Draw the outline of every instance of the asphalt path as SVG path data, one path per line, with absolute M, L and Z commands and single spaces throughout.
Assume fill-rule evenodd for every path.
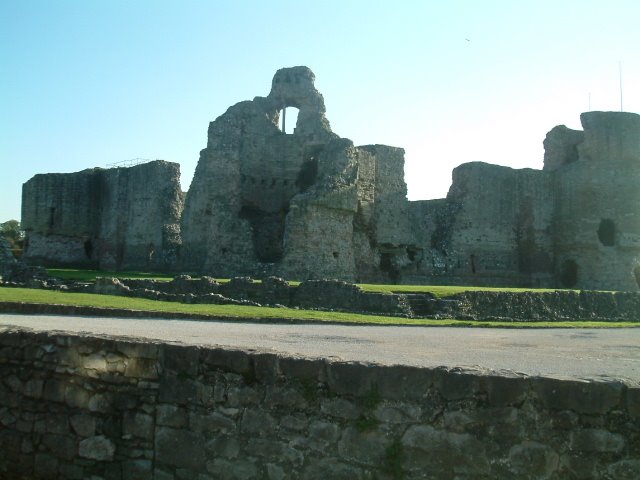
M 616 329 L 516 329 L 425 327 L 355 326 L 321 324 L 273 324 L 209 321 L 172 320 L 0 314 L 0 333 L 13 328 L 27 328 L 35 331 L 64 332 L 89 335 L 127 337 L 177 343 L 229 347 L 238 349 L 276 352 L 288 355 L 351 361 L 433 367 L 438 366 L 508 370 L 529 375 L 592 379 L 616 379 L 640 384 L 640 328 Z

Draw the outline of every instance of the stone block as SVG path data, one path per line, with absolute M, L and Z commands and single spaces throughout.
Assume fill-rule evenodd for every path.
M 486 454 L 484 444 L 470 434 L 452 433 L 436 429 L 430 426 L 422 425 L 416 425 L 408 428 L 402 437 L 401 442 L 403 449 L 403 468 L 411 472 L 419 471 L 430 475 L 453 478 L 457 474 L 462 474 L 480 476 L 488 474 L 490 470 L 490 465 Z
M 156 463 L 160 465 L 166 465 L 178 468 L 183 468 L 195 471 L 204 471 L 206 458 L 204 449 L 205 443 L 204 438 L 199 434 L 183 429 L 177 429 L 166 427 L 156 428 L 155 445 Z
M 45 420 L 45 430 L 47 433 L 60 434 L 65 434 L 69 433 L 69 420 L 67 414 L 55 414 L 51 413 L 46 415 Z
M 236 429 L 236 422 L 233 420 L 218 412 L 209 412 L 202 414 L 200 413 L 190 412 L 189 417 L 189 426 L 192 431 L 206 433 L 233 433 Z
M 194 377 L 198 374 L 198 370 L 200 358 L 200 349 L 193 346 L 165 345 L 163 346 L 164 360 L 164 366 L 167 371 L 173 372 L 178 375 Z
M 307 403 L 302 393 L 295 389 L 281 386 L 267 386 L 264 403 L 268 407 L 283 407 L 291 409 L 300 409 L 305 407 Z M 305 393 L 308 397 L 315 396 L 315 392 L 312 392 L 313 386 L 309 386 L 309 390 L 305 390 Z M 311 401 L 314 399 L 310 398 L 308 399 Z
M 139 460 L 130 460 L 123 462 L 122 469 L 123 479 L 130 480 L 149 480 L 153 478 L 152 462 L 148 460 Z
M 559 466 L 559 456 L 550 446 L 530 441 L 526 441 L 514 446 L 509 450 L 509 467 L 511 472 L 520 477 L 547 478 L 551 477 L 553 473 L 557 471 Z
M 246 445 L 247 450 L 253 456 L 269 459 L 276 459 L 279 461 L 292 465 L 301 465 L 304 459 L 302 452 L 290 446 L 284 442 L 271 439 L 250 438 Z
M 72 415 L 70 418 L 70 422 L 74 432 L 79 436 L 84 437 L 89 437 L 95 435 L 96 425 L 96 418 L 90 415 L 82 414 L 77 415 Z
M 202 353 L 202 363 L 214 369 L 219 369 L 223 371 L 231 372 L 243 375 L 244 374 L 253 373 L 251 361 L 249 354 L 246 352 L 235 350 L 227 350 L 220 348 L 216 348 L 212 349 L 208 349 Z
M 125 377 L 144 379 L 158 379 L 160 368 L 157 360 L 152 358 L 131 358 L 126 361 L 124 373 Z
M 333 443 L 338 440 L 340 433 L 339 427 L 336 424 L 324 421 L 316 420 L 310 423 L 309 428 L 309 438 L 318 441 L 326 443 Z
M 165 375 L 161 378 L 159 390 L 159 401 L 163 403 L 167 403 L 183 405 L 195 403 L 198 395 L 197 382 L 188 378 L 182 378 L 171 375 Z
M 625 445 L 625 441 L 623 436 L 619 434 L 610 432 L 606 430 L 600 429 L 586 428 L 588 429 L 577 430 L 570 433 L 570 449 L 577 451 L 598 453 L 596 452 L 618 453 L 622 451 Z
M 237 438 L 233 436 L 223 434 L 223 435 L 218 436 L 206 443 L 206 451 L 208 456 L 221 457 L 231 459 L 237 458 L 240 453 L 240 444 Z
M 620 382 L 605 382 L 559 379 L 540 377 L 531 380 L 533 388 L 544 407 L 555 410 L 572 410 L 578 413 L 593 414 L 604 414 L 620 405 L 625 388 L 624 384 Z
M 607 472 L 611 478 L 618 480 L 637 480 L 640 476 L 640 459 L 626 459 L 610 464 L 607 468 Z
M 499 407 L 517 405 L 523 402 L 527 395 L 529 390 L 529 383 L 526 377 L 511 375 L 490 375 L 482 377 L 483 389 L 487 392 L 489 403 L 494 406 Z
M 117 341 L 114 346 L 114 350 L 123 354 L 129 358 L 137 358 L 158 359 L 159 344 L 138 342 Z
M 43 391 L 44 385 L 44 381 L 40 379 L 31 379 L 24 383 L 23 391 L 24 395 L 28 397 L 38 399 L 42 398 Z
M 269 353 L 261 353 L 252 355 L 253 368 L 254 370 L 256 381 L 266 384 L 273 384 L 278 378 L 280 374 L 279 363 L 279 358 L 277 355 Z
M 480 379 L 479 374 L 482 372 L 477 372 L 453 369 L 451 370 L 441 368 L 434 371 L 434 386 L 441 395 L 447 400 L 452 401 L 473 398 L 480 390 Z
M 389 403 L 385 402 L 382 404 L 377 406 L 374 411 L 374 417 L 379 421 L 383 423 L 396 424 L 416 423 L 420 418 L 422 414 L 422 410 L 419 406 L 407 403 Z
M 326 378 L 326 373 L 325 369 L 326 363 L 324 360 L 314 360 L 302 358 L 290 357 L 284 357 L 279 359 L 279 367 L 282 374 L 290 379 L 297 379 L 306 382 L 313 382 L 324 381 Z
M 153 440 L 154 428 L 154 421 L 152 416 L 143 413 L 132 411 L 124 412 L 122 426 L 123 435 L 129 435 L 149 441 Z
M 364 476 L 363 471 L 359 468 L 340 461 L 338 459 L 329 457 L 316 461 L 312 462 L 303 470 L 302 480 L 325 480 L 329 479 L 336 480 L 363 480 Z
M 64 382 L 60 380 L 54 379 L 50 379 L 45 382 L 43 393 L 43 398 L 48 401 L 53 402 L 64 402 L 66 386 Z
M 338 444 L 338 451 L 342 459 L 347 461 L 365 465 L 372 467 L 382 465 L 385 458 L 386 450 L 392 441 L 384 433 L 376 431 L 369 431 L 361 432 L 352 427 L 345 429 Z
M 628 386 L 626 393 L 626 406 L 629 413 L 632 417 L 636 419 L 640 419 L 640 386 Z
M 247 408 L 244 412 L 241 422 L 241 432 L 260 436 L 264 436 L 275 431 L 277 424 L 274 418 L 270 414 L 263 410 Z
M 431 388 L 433 380 L 433 371 L 428 369 L 415 367 L 402 366 L 379 367 L 377 382 L 378 392 L 382 398 L 396 400 L 419 400 Z
M 242 387 L 230 387 L 227 392 L 227 397 L 228 405 L 234 407 L 252 405 L 257 405 L 262 399 L 262 392 L 259 392 L 256 388 L 249 386 L 244 386 Z
M 74 408 L 79 408 L 83 409 L 88 407 L 90 397 L 90 393 L 86 390 L 79 386 L 75 385 L 67 385 L 65 391 L 65 402 L 69 407 Z
M 102 413 L 109 413 L 114 410 L 113 399 L 112 395 L 104 393 L 96 393 L 89 398 L 88 404 L 88 408 L 91 412 Z
M 330 398 L 322 400 L 321 405 L 321 411 L 323 414 L 338 418 L 349 420 L 355 420 L 359 418 L 362 412 L 361 408 L 354 403 L 348 400 L 340 398 Z
M 102 435 L 87 438 L 79 442 L 79 449 L 78 453 L 80 457 L 100 461 L 112 461 L 116 450 L 113 442 L 108 438 Z
M 186 427 L 188 422 L 187 417 L 187 412 L 185 408 L 179 407 L 169 404 L 157 405 L 156 414 L 156 424 L 160 426 L 167 426 L 177 428 L 181 428 Z
M 54 479 L 58 478 L 59 461 L 53 456 L 46 453 L 36 453 L 34 460 L 34 474 L 36 478 L 45 480 L 48 479 Z
M 42 444 L 57 458 L 69 461 L 74 459 L 78 452 L 78 448 L 76 440 L 71 437 L 62 435 L 52 434 L 45 434 L 42 438 Z
M 262 478 L 262 476 L 255 463 L 249 460 L 232 460 L 217 458 L 207 463 L 207 471 L 214 476 L 214 478 L 222 480 L 252 480 Z
M 373 390 L 377 390 L 377 369 L 369 365 L 360 363 L 336 363 L 327 364 L 327 383 L 331 392 L 340 395 L 368 396 Z

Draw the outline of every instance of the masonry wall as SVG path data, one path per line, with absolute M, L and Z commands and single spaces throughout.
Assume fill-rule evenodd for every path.
M 179 220 L 182 210 L 182 195 L 179 182 L 179 168 L 177 164 L 161 161 L 155 161 L 128 168 L 92 169 L 74 173 L 36 175 L 23 185 L 22 220 L 28 242 L 24 255 L 24 259 L 50 266 L 73 266 L 98 267 L 106 269 L 167 269 L 174 266 L 179 242 Z
M 181 479 L 186 478 L 301 479 L 534 478 L 637 478 L 640 474 L 640 388 L 614 381 L 595 382 L 526 377 L 509 373 L 369 365 L 283 357 L 268 353 L 137 342 L 114 339 L 4 331 L 0 336 L 0 477 L 29 478 Z

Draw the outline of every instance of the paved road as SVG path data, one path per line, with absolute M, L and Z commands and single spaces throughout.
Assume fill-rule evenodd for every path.
M 531 375 L 546 375 L 581 378 L 614 378 L 640 383 L 640 328 L 626 329 L 551 329 L 520 330 L 508 329 L 318 325 L 293 325 L 171 320 L 19 315 L 0 314 L 0 332 L 10 327 L 25 327 L 39 331 L 60 331 L 104 335 L 124 336 L 175 342 L 272 351 L 288 354 L 390 364 L 401 364 L 418 366 L 479 367 L 495 370 L 510 370 Z

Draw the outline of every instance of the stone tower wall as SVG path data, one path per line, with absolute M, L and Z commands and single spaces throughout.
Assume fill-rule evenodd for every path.
M 23 185 L 23 203 L 22 222 L 28 236 L 28 244 L 24 255 L 27 260 L 41 262 L 50 266 L 78 265 L 105 268 L 166 268 L 172 264 L 179 241 L 177 226 L 182 207 L 182 195 L 179 185 L 179 166 L 168 162 L 157 161 L 129 168 L 95 169 L 74 173 L 37 175 Z

